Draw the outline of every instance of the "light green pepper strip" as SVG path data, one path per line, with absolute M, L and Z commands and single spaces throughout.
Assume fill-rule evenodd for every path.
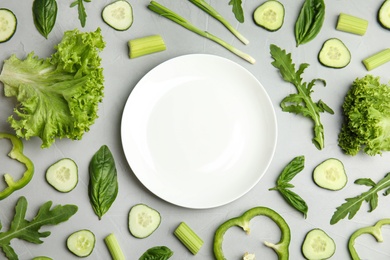
M 278 256 L 279 260 L 289 260 L 289 246 L 291 238 L 290 228 L 286 222 L 283 217 L 273 210 L 269 208 L 265 207 L 255 207 L 250 209 L 240 216 L 232 219 L 228 220 L 219 226 L 215 233 L 214 238 L 214 255 L 217 260 L 224 260 L 226 259 L 223 253 L 222 247 L 223 237 L 226 231 L 230 228 L 234 226 L 240 226 L 248 235 L 250 232 L 249 221 L 250 223 L 251 219 L 257 216 L 264 216 L 268 217 L 275 222 L 281 231 L 281 237 L 279 242 L 275 244 L 268 242 L 263 242 L 267 247 L 271 248 L 275 251 Z
M 22 188 L 28 184 L 32 178 L 34 173 L 34 165 L 30 159 L 23 154 L 23 142 L 19 138 L 14 135 L 6 133 L 0 133 L 0 139 L 9 139 L 13 146 L 11 150 L 8 154 L 9 158 L 16 160 L 25 165 L 26 169 L 22 176 L 19 180 L 15 181 L 11 175 L 7 173 L 4 176 L 5 183 L 7 184 L 7 187 L 0 192 L 0 200 L 1 200 L 7 197 L 15 191 Z
M 382 225 L 390 225 L 390 220 L 388 217 L 387 219 L 383 219 L 378 221 L 374 226 L 364 227 L 357 230 L 350 236 L 348 244 L 348 248 L 351 256 L 353 260 L 360 260 L 360 259 L 354 246 L 356 238 L 363 234 L 371 234 L 377 241 L 378 242 L 383 242 L 383 238 L 381 230 Z

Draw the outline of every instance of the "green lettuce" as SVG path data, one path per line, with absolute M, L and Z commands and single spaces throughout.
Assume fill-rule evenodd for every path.
M 42 140 L 42 148 L 50 147 L 54 143 L 56 138 L 68 138 L 74 140 L 80 140 L 85 132 L 89 131 L 90 127 L 98 116 L 98 104 L 102 101 L 104 93 L 104 78 L 99 53 L 104 49 L 105 45 L 100 28 L 93 32 L 81 32 L 77 29 L 65 32 L 62 40 L 55 48 L 56 52 L 48 58 L 39 58 L 31 51 L 24 60 L 18 59 L 15 54 L 5 61 L 0 76 L 0 80 L 4 85 L 4 92 L 6 97 L 15 97 L 18 103 L 14 110 L 15 115 L 8 116 L 8 121 L 19 137 L 27 139 L 37 136 Z

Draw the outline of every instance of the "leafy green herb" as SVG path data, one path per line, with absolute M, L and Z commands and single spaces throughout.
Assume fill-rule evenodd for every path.
M 85 27 L 86 23 L 87 15 L 84 4 L 84 2 L 91 2 L 91 0 L 74 0 L 76 1 L 72 2 L 70 6 L 71 8 L 77 6 L 78 8 L 78 17 L 80 21 L 82 27 Z
M 232 11 L 234 14 L 236 19 L 241 23 L 245 22 L 244 21 L 244 14 L 242 6 L 242 0 L 230 0 L 229 5 L 232 5 Z
M 51 209 L 52 203 L 51 201 L 46 202 L 40 207 L 38 212 L 34 218 L 30 221 L 25 218 L 28 204 L 25 197 L 20 197 L 15 207 L 15 214 L 11 223 L 8 231 L 4 232 L 0 232 L 0 247 L 7 258 L 16 260 L 19 258 L 11 245 L 11 240 L 17 238 L 35 244 L 40 244 L 44 242 L 40 238 L 48 237 L 51 233 L 50 231 L 45 231 L 41 232 L 39 231 L 42 226 L 49 225 L 56 225 L 67 220 L 77 212 L 78 208 L 74 205 L 58 205 Z M 0 230 L 2 227 L 0 223 Z
M 295 24 L 295 33 L 296 45 L 304 44 L 312 40 L 317 36 L 321 29 L 325 18 L 325 5 L 324 0 L 306 0 L 302 6 L 298 17 Z
M 32 8 L 33 12 L 33 17 L 35 26 L 40 33 L 40 34 L 46 38 L 48 38 L 49 33 L 51 32 L 55 24 L 57 15 L 57 11 L 58 9 L 56 0 L 34 0 Z
M 168 259 L 173 255 L 173 251 L 171 251 L 168 247 L 164 246 L 157 246 L 149 249 L 138 259 L 141 260 L 164 260 Z
M 383 195 L 386 196 L 390 194 L 390 173 L 387 173 L 384 178 L 377 183 L 368 178 L 357 179 L 354 183 L 359 185 L 363 185 L 371 187 L 369 190 L 355 197 L 346 199 L 345 198 L 346 202 L 339 206 L 333 215 L 330 221 L 331 224 L 335 224 L 340 220 L 348 216 L 348 219 L 352 219 L 356 214 L 360 208 L 364 200 L 368 203 L 370 207 L 369 212 L 372 212 L 377 207 L 378 203 L 378 192 L 384 189 L 386 189 Z
M 95 213 L 100 219 L 109 209 L 116 198 L 118 191 L 117 172 L 114 159 L 111 152 L 107 146 L 103 145 L 94 155 L 89 165 L 89 174 L 90 178 L 89 185 L 89 195 L 90 201 Z
M 304 156 L 298 156 L 289 162 L 289 163 L 283 170 L 277 179 L 275 187 L 268 189 L 271 190 L 277 190 L 289 204 L 297 210 L 303 213 L 305 218 L 308 211 L 308 207 L 305 201 L 297 194 L 290 190 L 294 185 L 290 183 L 295 176 L 304 169 L 304 164 L 305 160 Z
M 313 131 L 314 129 L 314 137 L 312 141 L 316 148 L 320 150 L 324 148 L 324 128 L 320 120 L 320 113 L 325 112 L 332 114 L 334 114 L 333 110 L 321 100 L 316 103 L 312 101 L 311 95 L 313 91 L 312 89 L 316 82 L 319 81 L 326 85 L 326 82 L 322 79 L 313 79 L 310 83 L 302 82 L 302 75 L 304 71 L 310 64 L 302 63 L 296 71 L 295 69 L 295 65 L 292 61 L 291 54 L 287 54 L 286 51 L 275 45 L 271 44 L 270 48 L 272 57 L 274 60 L 271 65 L 278 69 L 283 79 L 296 87 L 298 93 L 291 94 L 283 99 L 280 104 L 283 111 L 302 115 L 311 119 L 314 124 Z

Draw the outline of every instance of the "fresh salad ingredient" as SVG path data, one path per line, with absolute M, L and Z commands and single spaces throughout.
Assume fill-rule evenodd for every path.
M 7 41 L 11 39 L 15 32 L 17 28 L 17 19 L 15 15 L 11 10 L 4 8 L 0 8 L 0 43 L 6 42 Z
M 184 222 L 181 222 L 177 228 L 175 229 L 174 234 L 183 244 L 193 255 L 196 255 L 199 251 L 203 245 L 204 241 Z
M 28 203 L 25 197 L 20 197 L 17 202 L 15 208 L 15 213 L 8 231 L 0 232 L 0 247 L 5 255 L 9 259 L 19 259 L 11 244 L 11 240 L 15 239 L 19 239 L 36 244 L 40 244 L 44 242 L 40 238 L 48 237 L 52 232 L 46 230 L 41 232 L 40 231 L 41 227 L 49 225 L 56 225 L 67 220 L 77 212 L 78 208 L 74 205 L 57 205 L 51 209 L 52 201 L 49 201 L 41 205 L 35 217 L 31 220 L 25 219 Z M 1 222 L 0 224 L 0 230 L 2 227 Z
M 52 30 L 55 24 L 57 15 L 57 11 L 58 9 L 56 0 L 34 0 L 32 7 L 33 14 L 33 18 L 35 26 L 41 35 L 45 37 L 47 39 L 49 34 Z
M 104 238 L 104 241 L 110 253 L 113 260 L 124 260 L 126 259 L 122 250 L 116 237 L 114 233 L 112 233 L 110 234 Z
M 159 226 L 161 222 L 161 217 L 160 213 L 156 210 L 144 204 L 136 204 L 130 209 L 128 219 L 128 224 L 129 230 L 132 235 L 137 238 L 145 238 L 151 235 Z
M 338 139 L 339 145 L 346 154 L 354 156 L 361 150 L 370 155 L 382 154 L 383 151 L 390 151 L 390 126 L 388 122 L 390 115 L 390 86 L 386 84 L 380 84 L 380 77 L 375 77 L 371 75 L 367 75 L 362 78 L 355 79 L 346 95 L 342 106 L 344 115 L 344 119 Z
M 93 0 L 76 0 L 72 2 L 70 6 L 72 8 L 77 6 L 78 14 L 78 18 L 80 21 L 82 27 L 85 27 L 86 23 L 87 15 L 84 4 L 84 2 L 90 2 Z
M 57 190 L 61 192 L 69 192 L 75 188 L 78 182 L 78 167 L 76 163 L 72 159 L 68 158 L 63 158 L 50 166 L 46 172 L 46 181 L 53 187 Z
M 318 56 L 318 58 L 321 64 L 327 67 L 334 68 L 343 68 L 347 66 L 350 62 L 351 60 L 351 54 L 349 50 L 345 44 L 339 39 L 335 38 L 331 38 L 331 39 L 326 40 L 323 44 Z
M 364 234 L 369 234 L 373 236 L 376 240 L 378 242 L 383 242 L 383 237 L 381 228 L 385 225 L 390 225 L 390 219 L 386 218 L 388 219 L 383 219 L 378 221 L 374 226 L 364 227 L 357 230 L 350 236 L 348 243 L 348 247 L 350 255 L 352 259 L 353 260 L 359 260 L 361 259 L 358 254 L 355 248 L 355 242 L 358 237 Z
M 35 257 L 31 260 L 54 260 L 52 258 L 44 256 L 37 256 L 39 257 Z
M 375 183 L 372 179 L 368 178 L 362 178 L 358 179 L 353 183 L 360 185 L 364 185 L 370 187 L 369 190 L 355 197 L 346 199 L 345 198 L 346 202 L 339 206 L 333 215 L 330 221 L 331 224 L 335 224 L 340 220 L 348 216 L 348 219 L 352 219 L 356 214 L 360 208 L 364 200 L 368 203 L 370 207 L 369 212 L 375 210 L 378 204 L 378 191 L 385 190 L 383 194 L 385 196 L 390 195 L 390 173 L 387 173 L 384 178 L 377 183 Z
M 88 256 L 92 253 L 95 246 L 95 243 L 96 239 L 94 234 L 92 231 L 85 229 L 81 230 L 79 230 L 75 232 L 68 236 L 67 241 L 67 247 L 70 252 L 79 257 L 84 257 Z
M 306 219 L 308 207 L 305 201 L 297 194 L 290 189 L 294 187 L 294 185 L 290 183 L 295 176 L 304 169 L 305 160 L 304 156 L 297 156 L 288 163 L 281 173 L 277 179 L 275 187 L 268 189 L 271 190 L 277 190 L 290 205 L 303 214 Z
M 166 46 L 164 41 L 162 37 L 159 35 L 150 35 L 152 36 L 148 36 L 134 39 L 128 41 L 129 55 L 131 59 L 159 52 L 166 50 Z
M 131 26 L 133 22 L 133 10 L 131 4 L 126 0 L 117 0 L 115 1 L 110 3 L 103 8 L 102 13 L 102 18 L 104 22 L 114 29 L 119 31 L 123 31 L 128 30 Z
M 243 257 L 243 260 L 255 260 L 255 254 L 250 253 L 246 252 Z
M 16 160 L 24 165 L 26 169 L 21 178 L 15 181 L 13 177 L 8 173 L 4 174 L 4 180 L 6 184 L 6 188 L 0 191 L 0 200 L 4 199 L 10 195 L 15 191 L 20 189 L 26 186 L 31 180 L 34 174 L 34 165 L 32 161 L 23 153 L 23 142 L 19 138 L 14 135 L 6 133 L 0 133 L 0 139 L 9 139 L 12 145 L 12 148 L 8 155 L 11 159 Z
M 148 7 L 150 10 L 180 25 L 188 30 L 193 32 L 214 42 L 220 45 L 233 53 L 238 56 L 252 64 L 255 63 L 255 59 L 249 55 L 239 50 L 235 47 L 223 40 L 208 32 L 202 30 L 195 26 L 191 23 L 176 13 L 153 0 L 149 3 Z
M 386 29 L 390 29 L 390 1 L 388 0 L 384 0 L 378 11 L 377 17 L 378 21 L 382 27 Z
M 270 48 L 272 57 L 274 60 L 271 65 L 278 69 L 283 79 L 296 87 L 298 93 L 291 94 L 283 99 L 280 104 L 283 111 L 302 115 L 311 119 L 314 124 L 313 131 L 314 129 L 314 137 L 312 141 L 316 148 L 320 150 L 324 148 L 324 128 L 321 122 L 320 113 L 327 112 L 331 114 L 335 114 L 333 110 L 321 100 L 315 103 L 312 99 L 311 95 L 313 92 L 312 88 L 318 80 L 325 85 L 327 83 L 322 79 L 314 79 L 308 83 L 302 81 L 302 75 L 304 71 L 310 64 L 302 63 L 296 71 L 295 69 L 295 65 L 292 61 L 291 54 L 287 54 L 286 51 L 275 45 L 271 44 Z
M 249 44 L 249 40 L 244 37 L 237 29 L 230 24 L 228 20 L 227 20 L 216 10 L 209 4 L 204 0 L 188 0 L 192 3 L 210 15 L 221 23 L 237 38 L 242 42 L 245 44 Z
M 234 14 L 236 19 L 241 23 L 245 22 L 244 21 L 244 14 L 242 6 L 242 0 L 230 0 L 228 4 L 232 6 L 232 11 Z
M 246 211 L 243 215 L 230 219 L 226 221 L 218 227 L 215 233 L 214 238 L 214 243 L 213 247 L 215 258 L 218 260 L 223 260 L 227 259 L 224 254 L 222 247 L 224 234 L 225 234 L 227 230 L 234 226 L 241 227 L 248 235 L 250 232 L 250 222 L 254 217 L 259 216 L 264 216 L 269 218 L 281 229 L 281 234 L 279 242 L 276 244 L 271 243 L 266 241 L 264 242 L 266 246 L 274 250 L 278 256 L 279 260 L 289 260 L 289 246 L 291 238 L 290 228 L 286 222 L 283 217 L 273 210 L 269 208 L 265 207 L 255 207 Z
M 168 248 L 169 247 L 163 246 L 157 246 L 149 249 L 138 259 L 141 260 L 151 260 L 155 259 L 162 260 L 166 260 L 170 258 L 173 254 L 173 251 Z
M 81 32 L 76 29 L 65 32 L 62 41 L 55 47 L 57 51 L 48 58 L 39 58 L 32 52 L 28 54 L 25 60 L 20 60 L 14 55 L 5 61 L 0 76 L 0 80 L 4 85 L 4 93 L 6 97 L 15 97 L 18 103 L 14 110 L 16 117 L 12 115 L 7 119 L 18 137 L 28 139 L 36 136 L 41 138 L 42 142 L 41 148 L 51 147 L 56 138 L 69 138 L 78 141 L 94 122 L 97 117 L 98 105 L 102 100 L 103 96 L 104 82 L 103 70 L 99 53 L 105 46 L 99 27 L 95 32 Z
M 390 48 L 387 48 L 372 55 L 368 57 L 363 60 L 363 63 L 366 69 L 369 71 L 382 65 L 390 61 Z
M 88 192 L 91 204 L 94 211 L 100 220 L 102 217 L 109 209 L 117 197 L 118 189 L 117 172 L 114 158 L 111 152 L 107 146 L 103 145 L 93 156 L 90 162 L 89 167 L 89 175 L 90 179 L 89 181 Z
M 325 9 L 326 9 L 324 0 L 305 0 L 302 6 L 298 17 L 295 23 L 295 38 L 297 46 L 307 43 L 314 39 L 319 33 L 321 31 L 323 23 L 325 19 Z
M 282 3 L 276 0 L 267 0 L 257 7 L 254 12 L 253 15 L 254 22 L 259 26 L 269 31 L 275 31 L 279 30 L 282 26 L 284 22 L 285 11 L 284 6 Z
M 340 13 L 339 16 L 336 27 L 336 29 L 341 31 L 359 35 L 363 35 L 366 33 L 368 26 L 368 21 L 362 18 L 343 13 Z
M 340 190 L 346 186 L 348 180 L 343 163 L 339 159 L 333 158 L 329 158 L 324 161 L 315 167 L 313 174 L 313 179 L 316 184 L 320 187 L 326 189 L 335 191 L 336 190 Z
M 306 235 L 304 241 L 302 245 L 302 252 L 305 258 L 309 260 L 328 259 L 333 256 L 336 250 L 336 245 L 333 239 L 324 231 L 318 228 L 316 228 L 309 231 Z

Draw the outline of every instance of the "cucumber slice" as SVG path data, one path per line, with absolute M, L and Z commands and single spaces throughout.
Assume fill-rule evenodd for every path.
M 78 182 L 78 168 L 76 164 L 73 160 L 68 158 L 64 158 L 51 165 L 46 172 L 46 179 L 49 184 L 57 190 L 61 192 L 69 192 L 75 188 Z
M 266 1 L 256 8 L 253 14 L 253 18 L 255 23 L 259 26 L 269 31 L 275 31 L 279 30 L 282 26 L 284 22 L 285 10 L 283 4 L 276 0 L 269 0 L 267 1 Z
M 89 256 L 92 252 L 94 248 L 96 240 L 94 233 L 89 230 L 85 229 L 82 229 L 71 234 L 67 239 L 67 247 L 70 252 L 79 257 L 84 257 Z
M 132 235 L 137 238 L 145 238 L 151 235 L 159 226 L 161 222 L 161 216 L 159 212 L 152 208 L 144 204 L 137 204 L 130 209 L 128 221 L 129 230 Z
M 327 259 L 331 257 L 335 253 L 336 247 L 334 240 L 321 229 L 316 228 L 309 231 L 306 235 L 304 241 L 302 245 L 302 252 L 305 258 L 309 260 L 314 260 Z
M 17 27 L 17 19 L 13 12 L 11 10 L 4 8 L 0 8 L 0 43 L 5 42 L 11 39 L 15 32 Z
M 378 11 L 377 19 L 381 26 L 386 29 L 390 29 L 390 2 L 389 0 L 385 0 L 382 4 Z
M 325 41 L 319 53 L 318 58 L 321 64 L 327 67 L 334 68 L 343 68 L 347 66 L 350 62 L 351 58 L 351 54 L 349 50 L 344 43 L 340 40 L 336 38 L 332 38 Z
M 343 163 L 339 160 L 334 158 L 329 158 L 321 163 L 317 166 L 315 168 L 313 172 L 313 179 L 316 184 L 320 187 L 330 190 L 339 190 L 346 186 L 347 181 L 347 177 Z
M 132 7 L 128 1 L 124 0 L 118 0 L 109 4 L 104 7 L 102 13 L 102 17 L 103 21 L 111 27 L 115 29 L 115 30 L 122 31 L 126 30 L 130 28 L 133 22 L 133 12 Z

